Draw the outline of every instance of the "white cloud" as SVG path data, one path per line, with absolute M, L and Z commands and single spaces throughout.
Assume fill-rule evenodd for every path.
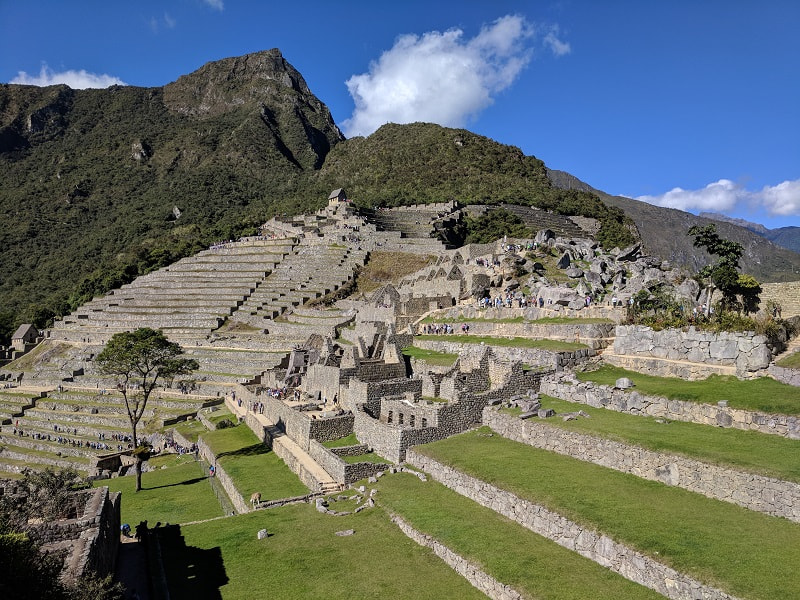
M 774 186 L 766 186 L 758 191 L 750 191 L 730 180 L 722 179 L 697 190 L 687 190 L 677 187 L 660 196 L 641 196 L 636 199 L 656 205 L 688 211 L 698 210 L 702 211 L 729 212 L 735 209 L 765 209 L 769 215 L 800 215 L 800 180 L 786 181 Z
M 223 0 L 203 0 L 204 3 L 210 7 L 217 10 L 222 11 L 224 10 L 224 5 Z
M 791 181 L 787 180 L 775 186 L 766 186 L 760 191 L 755 194 L 761 198 L 761 203 L 766 207 L 770 214 L 777 215 L 800 215 L 800 179 Z
M 346 83 L 355 104 L 353 115 L 342 123 L 346 136 L 368 135 L 385 123 L 432 122 L 451 127 L 460 127 L 492 104 L 494 95 L 511 86 L 532 56 L 531 42 L 536 33 L 535 27 L 519 16 L 508 15 L 483 28 L 474 38 L 466 41 L 462 30 L 434 31 L 420 35 L 408 34 L 398 37 L 393 47 L 371 64 L 367 73 L 352 76 Z M 557 55 L 569 50 L 569 45 L 543 40 L 543 44 Z
M 65 84 L 74 89 L 99 88 L 104 88 L 114 85 L 127 85 L 124 81 L 111 75 L 90 73 L 84 70 L 69 70 L 61 72 L 54 72 L 47 65 L 43 64 L 38 75 L 30 75 L 23 71 L 19 71 L 17 75 L 10 83 L 40 86 L 47 86 L 59 84 Z
M 173 29 L 176 25 L 176 21 L 172 16 L 165 12 L 163 17 L 165 24 L 169 29 Z
M 544 44 L 548 47 L 555 56 L 562 56 L 571 53 L 571 47 L 569 43 L 561 41 L 558 36 L 559 34 L 559 30 L 558 26 L 552 26 L 543 39 Z

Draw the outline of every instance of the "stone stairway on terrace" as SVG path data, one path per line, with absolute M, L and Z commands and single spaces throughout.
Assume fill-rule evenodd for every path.
M 501 208 L 519 217 L 526 225 L 534 231 L 549 229 L 554 232 L 557 236 L 568 238 L 584 238 L 588 236 L 587 232 L 582 229 L 572 221 L 568 217 L 532 207 L 509 204 L 502 204 Z
M 130 442 L 130 425 L 122 396 L 115 391 L 75 387 L 56 389 L 37 393 L 3 389 L 3 403 L 8 396 L 26 397 L 26 403 L 18 408 L 11 420 L 0 427 L 0 473 L 19 473 L 25 467 L 71 467 L 83 473 L 95 474 L 98 457 L 127 450 Z M 164 421 L 183 419 L 204 407 L 221 403 L 221 398 L 155 393 L 150 399 L 139 429 L 143 436 L 150 427 L 159 428 Z
M 324 333 L 327 329 L 324 322 L 299 327 L 288 321 L 282 324 L 274 320 L 313 300 L 337 290 L 354 277 L 355 268 L 363 265 L 367 256 L 366 251 L 336 244 L 308 243 L 299 246 L 294 253 L 289 255 L 264 280 L 231 317 L 233 321 L 245 323 L 272 334 L 289 335 L 302 339 L 315 332 Z
M 86 343 L 104 343 L 115 333 L 145 326 L 162 329 L 168 337 L 180 343 L 182 337 L 196 338 L 204 336 L 216 329 L 251 295 L 292 250 L 294 242 L 285 240 L 257 240 L 229 244 L 208 250 L 141 277 L 101 298 L 96 298 L 56 323 L 51 331 L 51 338 Z

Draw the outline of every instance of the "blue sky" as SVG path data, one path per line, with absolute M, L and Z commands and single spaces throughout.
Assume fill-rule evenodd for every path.
M 302 73 L 312 91 L 328 105 L 345 135 L 368 134 L 383 122 L 432 121 L 468 129 L 537 156 L 551 168 L 565 170 L 601 190 L 692 211 L 714 210 L 776 227 L 800 223 L 800 1 L 674 0 L 588 0 L 526 1 L 484 0 L 326 1 L 166 0 L 114 1 L 0 0 L 0 82 L 44 84 L 63 81 L 75 87 L 108 85 L 115 82 L 141 86 L 161 86 L 213 60 L 276 47 Z

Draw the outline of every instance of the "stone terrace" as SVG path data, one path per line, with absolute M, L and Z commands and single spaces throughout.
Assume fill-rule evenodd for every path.
M 293 242 L 285 240 L 264 240 L 228 244 L 201 253 L 139 278 L 102 298 L 96 298 L 54 325 L 50 336 L 57 339 L 96 343 L 103 343 L 115 333 L 145 326 L 163 329 L 170 338 L 180 342 L 182 337 L 204 336 L 216 329 L 250 296 L 293 248 Z
M 128 449 L 128 443 L 114 436 L 130 436 L 130 425 L 121 394 L 101 389 L 81 388 L 77 386 L 33 394 L 23 394 L 29 399 L 21 413 L 15 413 L 12 423 L 3 425 L 0 432 L 0 472 L 11 473 L 19 472 L 23 465 L 71 467 L 88 474 L 96 474 L 98 458 Z M 159 427 L 165 422 L 171 422 L 195 415 L 200 408 L 221 403 L 221 398 L 156 393 L 151 398 L 140 425 L 140 431 L 144 434 L 148 421 Z
M 363 266 L 367 256 L 365 251 L 336 244 L 314 244 L 309 243 L 301 245 L 280 264 L 254 291 L 233 315 L 233 320 L 247 324 L 272 333 L 281 328 L 275 326 L 274 319 L 303 305 L 307 302 L 335 291 L 353 278 L 356 267 Z M 308 334 L 302 333 L 298 339 L 306 339 Z

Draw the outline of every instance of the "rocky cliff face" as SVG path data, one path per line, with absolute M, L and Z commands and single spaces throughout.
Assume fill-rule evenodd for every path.
M 282 141 L 282 153 L 290 160 L 305 168 L 319 168 L 333 144 L 344 139 L 326 106 L 312 94 L 301 74 L 285 60 L 277 48 L 266 51 L 210 62 L 191 74 L 183 76 L 164 87 L 164 103 L 171 110 L 183 115 L 203 119 L 230 113 L 254 114 L 275 139 Z

